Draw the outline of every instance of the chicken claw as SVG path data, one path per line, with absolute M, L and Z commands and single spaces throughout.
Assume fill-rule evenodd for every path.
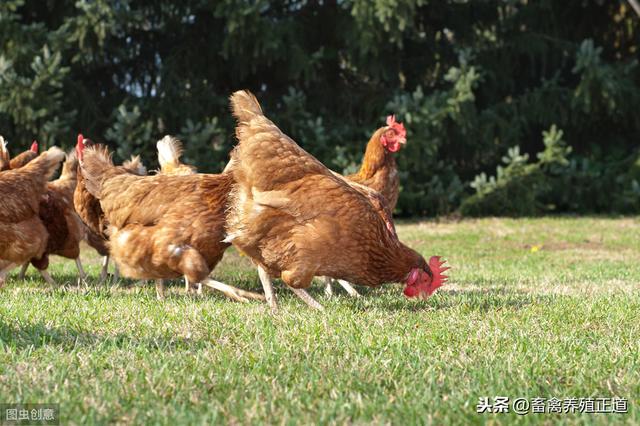
M 239 302 L 245 303 L 250 301 L 251 299 L 264 301 L 265 297 L 259 294 L 243 290 L 223 283 L 212 279 L 208 278 L 201 283 L 204 284 L 223 293 L 228 297 Z

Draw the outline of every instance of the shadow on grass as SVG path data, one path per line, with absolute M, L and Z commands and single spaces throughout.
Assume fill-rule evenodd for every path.
M 565 296 L 534 293 L 512 288 L 513 282 L 492 280 L 491 282 L 473 282 L 475 288 L 466 290 L 463 283 L 459 283 L 463 288 L 453 289 L 441 288 L 435 295 L 426 300 L 411 300 L 404 297 L 400 286 L 384 286 L 380 288 L 356 286 L 361 298 L 353 298 L 347 295 L 338 284 L 334 284 L 334 296 L 328 300 L 324 294 L 324 286 L 315 283 L 308 290 L 310 295 L 325 305 L 338 305 L 359 311 L 374 309 L 391 311 L 424 312 L 461 308 L 467 311 L 487 312 L 505 309 L 521 309 L 529 305 L 546 304 Z M 76 282 L 77 277 L 73 274 L 58 274 L 54 277 L 61 286 L 50 286 L 44 282 L 30 281 L 43 291 L 64 293 L 68 290 L 84 288 L 97 293 L 102 297 L 119 297 L 132 295 L 128 291 L 145 287 L 139 280 L 120 279 L 116 285 L 110 282 L 98 284 L 97 280 L 91 280 L 78 286 Z M 207 289 L 202 298 L 182 291 L 184 284 L 179 280 L 167 281 L 167 287 L 176 287 L 178 291 L 168 294 L 170 300 L 183 300 L 192 303 L 205 302 L 211 298 L 229 300 L 219 292 Z M 291 291 L 287 290 L 281 280 L 275 280 L 274 284 L 277 297 L 283 301 L 299 300 Z M 246 280 L 231 280 L 227 283 L 249 291 L 263 292 L 258 281 Z M 113 288 L 124 290 L 120 294 L 112 292 Z M 146 286 L 149 290 L 153 289 L 153 285 L 150 281 Z M 478 289 L 477 285 L 486 285 L 486 289 Z
M 0 348 L 31 349 L 52 346 L 58 346 L 68 351 L 81 347 L 107 346 L 124 349 L 133 349 L 142 347 L 154 351 L 180 351 L 193 350 L 204 346 L 206 342 L 171 336 L 151 336 L 147 338 L 140 339 L 124 333 L 120 333 L 113 335 L 104 335 L 67 328 L 52 327 L 46 326 L 42 323 L 27 324 L 16 326 L 8 323 L 0 319 Z

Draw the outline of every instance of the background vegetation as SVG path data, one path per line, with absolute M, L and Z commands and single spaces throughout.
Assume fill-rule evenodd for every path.
M 403 187 L 397 213 L 404 215 L 436 215 L 458 211 L 467 215 L 529 215 L 550 212 L 640 212 L 640 71 L 638 67 L 639 19 L 625 1 L 581 0 L 492 1 L 366 0 L 319 1 L 159 0 L 5 0 L 0 3 L 0 133 L 10 140 L 13 153 L 23 150 L 34 137 L 48 145 L 71 146 L 78 131 L 114 147 L 119 157 L 139 152 L 153 168 L 155 141 L 167 132 L 181 136 L 187 147 L 186 159 L 206 171 L 220 171 L 234 142 L 227 97 L 234 90 L 245 87 L 257 92 L 270 117 L 303 146 L 336 171 L 352 171 L 359 163 L 368 137 L 388 113 L 395 112 L 408 128 L 409 145 L 399 156 Z

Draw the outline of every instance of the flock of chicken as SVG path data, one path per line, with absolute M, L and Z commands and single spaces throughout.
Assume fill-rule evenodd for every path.
M 256 98 L 245 90 L 231 95 L 232 112 L 237 120 L 236 136 L 239 142 L 231 153 L 231 159 L 222 174 L 203 174 L 180 162 L 181 142 L 168 136 L 157 143 L 161 168 L 156 174 L 148 175 L 138 156 L 119 166 L 114 165 L 108 149 L 79 135 L 75 150 L 67 154 L 60 177 L 49 181 L 66 155 L 59 148 L 53 147 L 39 155 L 36 142 L 27 152 L 10 159 L 3 139 L 0 148 L 0 288 L 12 269 L 22 266 L 21 276 L 30 264 L 37 268 L 47 282 L 54 283 L 47 271 L 50 254 L 75 259 L 81 281 L 86 276 L 79 258 L 81 241 L 85 241 L 105 258 L 100 280 L 106 279 L 109 257 L 114 260 L 122 275 L 134 279 L 155 280 L 158 298 L 164 298 L 164 280 L 184 277 L 187 292 L 206 285 L 237 301 L 266 300 L 273 311 L 278 307 L 270 278 L 279 278 L 312 308 L 323 309 L 306 291 L 314 277 L 324 277 L 327 293 L 331 295 L 331 280 L 336 279 L 351 295 L 359 295 L 350 283 L 372 287 L 391 282 L 405 282 L 404 294 L 409 297 L 426 298 L 446 281 L 444 262 L 434 256 L 428 261 L 398 240 L 391 215 L 398 198 L 399 179 L 393 154 L 406 142 L 406 130 L 390 115 L 385 126 L 375 132 L 368 143 L 362 166 L 357 174 L 345 176 L 333 172 L 301 148 L 264 115 Z M 254 261 L 264 290 L 264 295 L 240 289 L 209 278 L 210 274 L 231 244 Z

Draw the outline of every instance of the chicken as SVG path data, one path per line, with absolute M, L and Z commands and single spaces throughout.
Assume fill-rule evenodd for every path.
M 407 285 L 404 292 L 409 297 L 427 298 L 446 281 L 442 262 L 435 256 L 428 262 L 418 253 L 401 243 L 389 223 L 391 217 L 386 217 L 384 206 L 375 206 L 367 195 L 340 176 L 333 173 L 284 134 L 264 115 L 255 97 L 247 91 L 238 91 L 231 96 L 232 111 L 238 122 L 236 133 L 239 143 L 233 151 L 229 168 L 235 182 L 230 195 L 226 239 L 256 262 L 268 302 L 273 310 L 278 309 L 270 278 L 278 277 L 312 307 L 322 308 L 303 290 L 309 287 L 314 276 L 326 276 L 368 286 L 378 286 L 384 283 L 403 282 Z
M 406 131 L 402 123 L 397 122 L 394 115 L 389 115 L 386 121 L 387 125 L 376 130 L 368 142 L 362 164 L 359 171 L 346 177 L 349 181 L 372 189 L 380 193 L 384 200 L 385 206 L 391 215 L 397 203 L 399 191 L 399 177 L 396 162 L 392 153 L 398 152 L 402 145 L 406 144 Z M 352 296 L 359 296 L 359 294 L 351 284 L 343 280 L 338 280 L 339 284 Z M 333 293 L 330 277 L 324 277 L 325 287 L 325 293 L 330 297 Z
M 168 135 L 167 135 L 157 142 L 158 160 L 160 167 L 159 174 L 170 176 L 191 175 L 196 173 L 197 169 L 192 166 L 184 164 L 180 161 L 183 151 L 182 143 L 178 139 Z M 185 290 L 188 294 L 192 288 L 188 278 L 185 277 Z M 201 283 L 198 283 L 197 291 L 198 295 L 202 293 L 202 287 Z
M 357 173 L 346 176 L 348 180 L 358 183 L 377 191 L 385 198 L 389 210 L 393 212 L 397 203 L 399 192 L 399 177 L 396 163 L 393 153 L 398 152 L 401 146 L 406 144 L 406 131 L 403 124 L 396 121 L 395 116 L 391 115 L 386 120 L 387 126 L 377 129 L 368 142 L 361 167 Z
M 87 227 L 87 243 L 99 253 L 103 258 L 103 263 L 99 283 L 103 282 L 107 278 L 109 257 L 108 240 L 106 233 L 107 226 L 102 209 L 98 200 L 85 189 L 84 178 L 81 173 L 77 173 L 77 185 L 73 197 L 74 206 L 76 211 L 81 219 Z M 141 175 L 146 175 L 146 169 L 140 160 L 140 156 L 135 156 L 123 164 L 122 168 L 132 174 Z M 89 139 L 85 139 L 81 133 L 77 136 L 76 155 L 79 160 L 82 160 L 82 154 L 84 147 L 94 145 Z M 117 268 L 113 278 L 117 280 L 118 272 Z
M 10 170 L 0 173 L 0 198 L 3 202 L 0 206 L 0 288 L 4 283 L 6 276 L 11 269 L 28 261 L 42 257 L 47 247 L 48 233 L 39 216 L 40 202 L 47 191 L 47 182 L 55 172 L 64 157 L 64 152 L 56 147 L 52 147 L 23 167 L 15 170 Z
M 31 264 L 38 269 L 45 280 L 50 284 L 55 283 L 47 271 L 50 255 L 56 255 L 75 260 L 79 275 L 79 282 L 87 278 L 80 260 L 80 242 L 86 238 L 86 229 L 80 218 L 75 211 L 73 203 L 73 197 L 77 181 L 77 173 L 78 161 L 74 151 L 67 155 L 59 178 L 47 184 L 47 190 L 40 201 L 39 216 L 49 235 L 46 248 L 44 254 L 31 260 Z M 23 278 L 29 263 L 25 263 L 20 274 Z
M 38 156 L 38 141 L 33 141 L 31 146 L 29 150 L 23 152 L 17 156 L 11 159 L 10 166 L 11 169 L 17 169 L 25 165 L 34 159 Z
M 26 151 L 11 159 L 10 154 L 7 147 L 7 143 L 4 138 L 0 135 L 0 171 L 20 168 L 38 156 L 38 144 L 35 140 L 31 146 L 30 150 Z
M 229 297 L 241 301 L 252 299 L 264 300 L 264 296 L 235 288 L 208 278 L 211 271 L 221 259 L 229 244 L 223 242 L 226 203 L 232 180 L 229 174 L 212 175 L 198 174 L 179 176 L 158 175 L 141 177 L 130 174 L 124 168 L 114 166 L 106 148 L 98 146 L 86 149 L 82 157 L 81 167 L 86 189 L 98 199 L 108 225 L 109 245 L 110 253 L 125 276 L 138 279 L 155 279 L 158 298 L 163 298 L 163 280 L 185 276 L 191 283 L 202 283 L 220 291 Z

